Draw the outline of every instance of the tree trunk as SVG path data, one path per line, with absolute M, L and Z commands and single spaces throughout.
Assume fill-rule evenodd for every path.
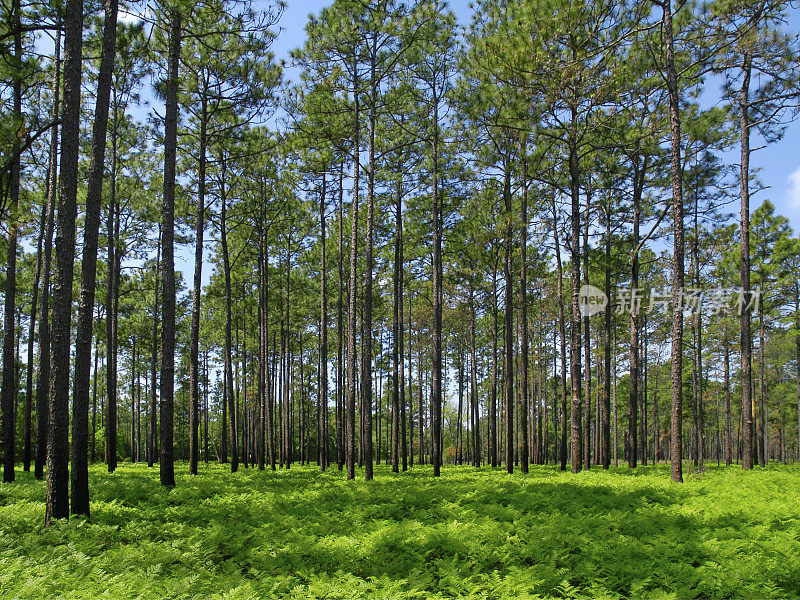
M 759 450 L 759 462 L 761 467 L 766 467 L 769 459 L 769 454 L 767 430 L 766 395 L 765 366 L 765 347 L 763 308 L 763 296 L 761 293 L 758 298 L 759 312 L 759 378 L 758 405 L 759 419 L 758 428 Z M 763 286 L 765 280 L 763 272 L 761 273 L 761 282 Z
M 563 299 L 563 266 L 561 258 L 561 250 L 558 229 L 558 212 L 556 207 L 554 194 L 552 198 L 553 226 L 553 232 L 558 276 L 557 283 L 557 297 L 560 345 L 561 383 L 561 428 L 560 461 L 560 470 L 565 471 L 567 463 L 567 387 L 566 380 L 567 374 L 565 313 Z
M 19 217 L 20 177 L 20 151 L 23 134 L 22 109 L 22 89 L 21 70 L 18 70 L 13 79 L 12 89 L 13 101 L 13 124 L 16 128 L 12 150 L 14 157 L 11 167 L 9 190 L 10 207 L 7 222 L 7 247 L 6 278 L 4 294 L 4 323 L 2 360 L 3 366 L 1 397 L 3 428 L 4 461 L 3 482 L 11 482 L 15 481 L 16 406 L 17 392 L 15 342 L 15 318 L 18 221 Z M 15 63 L 21 65 L 22 57 L 21 22 L 21 8 L 19 0 L 12 0 L 12 12 L 14 24 L 14 49 Z M 72 236 L 74 240 L 74 218 L 73 216 Z M 67 374 L 69 368 L 67 351 Z M 63 232 L 59 226 L 59 236 Z
M 48 206 L 46 198 L 42 208 L 39 226 L 39 233 L 37 241 L 37 258 L 35 276 L 32 291 L 31 311 L 29 322 L 27 349 L 26 382 L 25 405 L 23 441 L 23 470 L 29 473 L 32 456 L 32 429 L 33 395 L 34 355 L 35 337 L 39 289 L 42 267 L 42 246 L 47 224 Z
M 166 87 L 164 155 L 164 195 L 162 215 L 163 227 L 162 236 L 162 320 L 160 398 L 160 483 L 170 488 L 175 486 L 173 439 L 174 386 L 175 364 L 175 320 L 174 222 L 178 106 L 178 85 L 182 13 L 174 8 L 170 14 L 168 73 Z
M 189 420 L 190 431 L 189 450 L 190 457 L 189 471 L 193 476 L 197 474 L 199 448 L 198 439 L 198 409 L 200 392 L 199 387 L 199 338 L 202 278 L 203 252 L 205 221 L 206 163 L 207 129 L 208 116 L 207 111 L 207 79 L 202 72 L 201 114 L 200 119 L 197 210 L 196 215 L 194 275 L 190 340 L 190 361 L 189 365 L 190 377 Z
M 101 212 L 102 190 L 110 93 L 116 46 L 117 12 L 118 6 L 117 0 L 105 0 L 102 48 L 92 138 L 92 155 L 87 192 L 77 330 L 75 344 L 75 364 L 73 402 L 71 473 L 71 513 L 89 516 L 88 461 L 88 418 L 93 315 L 94 311 L 98 238 Z
M 347 470 L 347 480 L 354 479 L 355 475 L 355 421 L 356 385 L 355 377 L 356 373 L 356 288 L 357 266 L 358 221 L 359 179 L 360 172 L 359 153 L 360 149 L 359 80 L 357 69 L 357 57 L 353 56 L 353 93 L 354 105 L 352 158 L 354 163 L 353 188 L 353 195 L 351 213 L 350 271 L 348 285 L 349 294 L 348 301 L 348 333 L 347 356 L 347 448 L 346 456 Z
M 238 471 L 239 454 L 238 450 L 236 398 L 234 391 L 232 356 L 232 298 L 229 254 L 227 236 L 227 196 L 225 187 L 227 166 L 224 156 L 221 161 L 221 187 L 220 238 L 223 266 L 225 293 L 225 324 L 224 367 L 227 375 L 226 379 L 228 407 L 228 417 L 231 458 L 231 473 Z
M 520 448 L 520 465 L 523 473 L 528 473 L 529 467 L 529 446 L 528 423 L 529 401 L 529 334 L 527 304 L 527 250 L 528 228 L 528 198 L 527 175 L 527 147 L 523 144 L 522 153 L 522 208 L 521 239 L 520 243 L 521 253 L 520 302 L 522 329 L 521 351 L 522 389 L 522 400 L 520 410 L 520 428 L 522 434 Z
M 673 481 L 682 483 L 682 379 L 683 307 L 681 301 L 684 278 L 684 245 L 683 224 L 684 214 L 682 180 L 680 122 L 680 99 L 674 59 L 674 45 L 671 0 L 666 0 L 663 5 L 663 16 L 665 55 L 666 62 L 665 71 L 669 100 L 670 133 L 671 141 L 671 168 L 673 223 L 674 232 L 673 237 L 672 292 L 673 296 L 671 354 L 671 476 Z
M 611 303 L 607 302 L 604 312 L 603 345 L 604 349 L 603 403 L 602 422 L 602 465 L 604 469 L 610 468 L 611 452 L 611 441 L 610 422 L 612 386 L 611 375 L 611 352 L 612 326 Z M 604 290 L 607 298 L 611 298 L 611 202 L 606 205 L 605 241 Z
M 481 458 L 480 447 L 481 449 L 479 420 L 479 415 L 477 391 L 477 366 L 476 337 L 475 333 L 476 327 L 476 314 L 474 298 L 474 286 L 470 280 L 469 289 L 470 331 L 470 346 L 471 350 L 470 359 L 470 402 L 472 414 L 472 464 L 476 467 L 480 466 Z
M 580 212 L 580 175 L 576 136 L 577 110 L 572 110 L 572 129 L 570 134 L 569 165 L 571 188 L 571 276 L 572 295 L 571 302 L 572 312 L 570 337 L 571 363 L 571 467 L 573 473 L 578 473 L 582 467 L 582 430 L 581 363 L 581 318 L 579 300 L 581 282 L 580 263 L 580 237 L 581 233 Z
M 442 239 L 443 231 L 442 203 L 439 179 L 439 97 L 434 89 L 433 100 L 433 208 L 434 245 L 433 254 L 433 292 L 434 296 L 433 309 L 432 385 L 432 393 L 431 404 L 433 415 L 432 431 L 433 441 L 431 448 L 434 476 L 439 477 L 442 463 L 441 449 L 442 431 L 442 405 L 443 401 L 442 382 L 443 361 L 442 356 L 442 312 L 443 296 Z M 509 222 L 506 228 L 511 228 Z
M 59 127 L 55 123 L 60 113 L 59 109 L 61 62 L 60 58 L 61 40 L 61 31 L 60 26 L 56 33 L 55 50 L 55 65 L 53 83 L 53 104 L 51 116 L 54 124 L 51 128 L 51 134 L 46 184 L 48 213 L 44 243 L 43 277 L 42 290 L 42 312 L 39 327 L 39 348 L 38 357 L 39 365 L 36 380 L 37 428 L 34 473 L 36 479 L 43 479 L 48 442 L 49 418 L 50 349 L 50 284 L 52 251 L 54 228 L 57 180 L 58 147 Z
M 404 386 L 403 379 L 403 368 L 401 364 L 401 357 L 403 345 L 402 331 L 400 325 L 402 320 L 402 175 L 403 169 L 399 167 L 395 200 L 395 235 L 393 285 L 393 320 L 392 361 L 393 365 L 392 388 L 392 472 L 399 473 L 400 447 L 401 411 L 400 394 Z M 403 431 L 403 442 L 405 442 L 405 431 Z M 404 470 L 406 466 L 403 456 Z
M 46 477 L 47 485 L 45 524 L 50 525 L 54 519 L 69 518 L 68 494 L 69 480 L 68 467 L 69 447 L 68 430 L 69 426 L 70 336 L 73 270 L 75 249 L 80 121 L 83 5 L 81 0 L 68 0 L 65 11 L 64 96 L 62 116 L 62 134 L 56 243 L 56 264 L 53 290 L 52 365 L 52 376 L 50 388 L 49 428 Z M 13 336 L 13 296 L 10 310 L 6 308 L 7 333 L 9 312 L 12 316 L 11 328 Z M 8 282 L 6 301 L 8 307 L 8 296 L 12 295 L 12 284 Z M 9 256 L 14 256 L 15 243 L 9 245 Z M 4 355 L 9 351 L 4 343 Z
M 158 362 L 158 334 L 159 314 L 158 310 L 159 302 L 159 281 L 161 258 L 162 228 L 159 223 L 159 231 L 156 261 L 156 269 L 154 279 L 154 298 L 151 337 L 151 381 L 150 392 L 151 396 L 150 419 L 150 443 L 148 455 L 148 466 L 152 467 L 158 455 L 158 435 L 157 412 L 158 390 L 157 368 Z
M 750 49 L 745 49 L 742 69 L 743 79 L 740 91 L 739 106 L 740 150 L 740 226 L 741 230 L 740 265 L 740 281 L 745 303 L 740 315 L 741 330 L 740 341 L 742 388 L 743 441 L 742 460 L 742 469 L 751 469 L 753 465 L 752 445 L 753 429 L 752 400 L 752 350 L 750 308 L 750 248 L 749 169 L 750 147 L 749 90 L 752 57 Z
M 328 467 L 328 450 L 329 446 L 328 437 L 328 344 L 327 270 L 326 243 L 326 176 L 323 172 L 320 200 L 321 255 L 320 260 L 321 285 L 320 298 L 320 349 L 319 406 L 318 435 L 318 457 L 322 472 Z
M 511 168 L 508 162 L 505 166 L 505 172 L 503 192 L 505 213 L 505 258 L 504 262 L 505 300 L 504 312 L 505 320 L 504 366 L 505 378 L 505 403 L 506 407 L 505 432 L 506 443 L 505 452 L 505 461 L 507 473 L 513 473 L 514 443 L 514 360 L 513 299 L 513 235 L 511 193 Z
M 628 428 L 631 438 L 631 449 L 629 457 L 629 468 L 636 468 L 638 455 L 638 438 L 637 434 L 639 391 L 639 320 L 637 295 L 639 283 L 639 255 L 640 221 L 641 208 L 640 203 L 643 184 L 639 178 L 638 162 L 635 166 L 633 202 L 633 234 L 631 243 L 634 249 L 631 262 L 630 344 L 629 411 L 629 419 Z
M 591 421 L 591 333 L 589 315 L 583 317 L 583 322 L 585 333 L 583 337 L 583 344 L 585 368 L 584 411 L 584 431 L 583 466 L 584 470 L 589 470 L 591 466 L 591 434 L 592 430 Z M 589 255 L 588 248 L 591 202 L 591 183 L 586 188 L 586 206 L 583 233 L 582 282 L 589 285 L 588 266 Z

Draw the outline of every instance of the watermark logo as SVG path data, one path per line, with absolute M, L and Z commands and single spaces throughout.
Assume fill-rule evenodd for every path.
M 643 309 L 646 314 L 657 312 L 665 314 L 671 310 L 671 306 L 676 300 L 685 316 L 699 314 L 720 315 L 718 314 L 740 315 L 746 312 L 751 312 L 758 306 L 761 292 L 759 287 L 749 291 L 739 287 L 727 288 L 683 288 L 675 295 L 670 287 L 660 289 L 624 288 L 618 289 L 611 305 L 616 314 L 627 314 L 638 315 Z M 610 302 L 606 294 L 598 288 L 588 284 L 581 287 L 579 297 L 579 306 L 581 315 L 587 317 L 603 312 Z
M 586 284 L 580 288 L 579 297 L 579 307 L 580 313 L 584 318 L 604 311 L 608 303 L 608 298 L 604 292 L 598 288 L 594 286 Z

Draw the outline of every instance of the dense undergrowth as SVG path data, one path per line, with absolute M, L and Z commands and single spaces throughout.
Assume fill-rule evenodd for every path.
M 438 481 L 425 466 L 397 476 L 379 466 L 373 483 L 346 482 L 341 472 L 294 467 L 289 471 L 242 470 L 232 476 L 223 465 L 201 465 L 201 475 L 190 478 L 185 464 L 178 467 L 176 488 L 170 491 L 159 486 L 157 468 L 124 464 L 111 476 L 99 465 L 91 468 L 92 516 L 43 527 L 44 484 L 21 472 L 17 483 L 0 485 L 0 598 L 254 598 L 258 597 L 501 598 L 565 597 L 570 598 L 745 598 L 800 597 L 800 468 L 793 466 L 746 472 L 736 467 L 689 475 L 684 485 L 671 484 L 664 466 L 564 474 L 551 467 L 532 467 L 530 475 L 509 475 L 499 470 L 447 467 Z

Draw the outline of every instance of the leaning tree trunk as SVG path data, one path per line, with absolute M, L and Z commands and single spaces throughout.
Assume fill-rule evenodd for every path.
M 75 347 L 75 363 L 73 404 L 71 472 L 71 513 L 89 516 L 88 457 L 88 418 L 91 366 L 91 349 L 92 343 L 99 228 L 100 224 L 109 100 L 115 56 L 118 0 L 105 0 L 102 48 L 92 138 L 92 154 L 86 200 L 81 279 Z
M 175 486 L 173 439 L 174 435 L 173 416 L 174 412 L 175 338 L 175 315 L 174 223 L 178 106 L 178 84 L 182 13 L 174 8 L 170 14 L 169 37 L 169 59 L 166 89 L 164 154 L 164 192 L 162 216 L 162 320 L 160 398 L 160 483 L 170 488 Z
M 56 243 L 56 264 L 53 290 L 52 367 L 50 392 L 49 428 L 46 477 L 47 485 L 45 524 L 50 525 L 54 519 L 67 518 L 69 513 L 68 498 L 69 476 L 68 469 L 69 447 L 68 430 L 69 426 L 70 336 L 73 273 L 75 249 L 80 121 L 83 0 L 68 0 L 66 7 L 64 25 L 65 36 L 64 63 L 64 98 L 62 116 L 62 134 Z

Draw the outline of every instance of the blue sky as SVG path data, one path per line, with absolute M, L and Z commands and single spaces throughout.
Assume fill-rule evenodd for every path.
M 795 233 L 800 232 L 800 120 L 790 124 L 782 140 L 754 153 L 751 158 L 751 167 L 758 172 L 758 177 L 766 189 L 753 197 L 751 209 L 754 210 L 765 199 L 771 200 L 776 206 L 778 212 L 789 218 Z M 302 45 L 305 38 L 305 27 L 309 14 L 316 13 L 332 2 L 320 0 L 288 0 L 286 8 L 279 24 L 283 30 L 275 42 L 274 50 L 278 58 L 287 58 L 289 51 Z M 463 27 L 469 23 L 471 12 L 467 0 L 451 0 L 449 4 Z M 790 16 L 790 26 L 793 31 L 800 31 L 800 9 L 794 8 Z M 739 150 L 735 149 L 724 156 L 726 163 L 737 163 Z M 713 101 L 719 96 L 718 89 L 711 83 L 705 96 Z M 760 140 L 753 140 L 752 148 L 762 146 Z M 738 214 L 738 208 L 735 204 L 732 210 Z

